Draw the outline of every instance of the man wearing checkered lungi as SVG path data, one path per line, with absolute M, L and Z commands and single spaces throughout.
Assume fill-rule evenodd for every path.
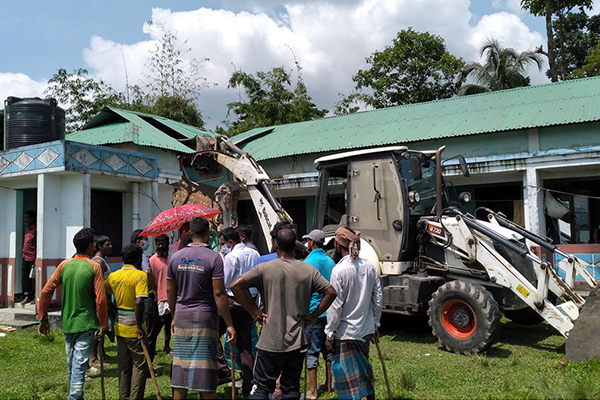
M 335 249 L 341 259 L 333 269 L 331 275 L 331 283 L 338 295 L 327 312 L 327 324 L 325 328 L 326 344 L 329 351 L 333 353 L 332 362 L 332 374 L 338 399 L 375 399 L 375 392 L 373 371 L 369 359 L 369 343 L 373 335 L 377 335 L 381 317 L 383 295 L 379 277 L 371 261 L 358 257 L 360 246 L 360 233 L 341 226 L 335 233 Z

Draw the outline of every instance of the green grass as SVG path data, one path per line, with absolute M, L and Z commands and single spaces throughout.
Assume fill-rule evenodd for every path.
M 472 356 L 461 356 L 439 349 L 425 319 L 393 316 L 384 316 L 381 332 L 381 346 L 395 399 L 445 399 L 466 398 L 491 399 L 589 399 L 600 398 L 600 360 L 583 363 L 565 363 L 564 347 L 565 339 L 546 324 L 529 327 L 523 327 L 504 320 L 500 340 L 485 353 Z M 35 399 L 63 399 L 67 397 L 68 389 L 63 335 L 56 329 L 46 338 L 39 337 L 34 328 L 10 333 L 0 339 L 0 399 L 12 398 Z M 159 351 L 155 360 L 156 369 L 164 374 L 157 378 L 164 399 L 171 396 L 169 381 L 170 357 Z M 116 359 L 105 369 L 107 399 L 118 399 L 118 380 Z M 376 349 L 372 344 L 371 358 L 376 378 L 377 398 L 387 398 L 387 391 Z M 86 399 L 100 399 L 100 378 L 97 376 L 85 384 Z M 219 386 L 216 398 L 230 399 L 232 395 L 228 386 Z M 155 398 L 152 383 L 148 379 L 145 398 Z M 107 341 L 106 348 L 109 354 L 116 357 L 116 346 Z M 325 394 L 321 398 L 334 400 L 335 394 Z M 320 366 L 320 383 L 324 382 L 324 370 Z M 161 350 L 163 342 L 162 336 L 157 347 Z M 197 394 L 191 392 L 188 398 L 197 398 Z

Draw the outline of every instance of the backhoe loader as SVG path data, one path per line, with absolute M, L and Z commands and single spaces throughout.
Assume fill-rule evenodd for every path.
M 493 344 L 499 331 L 502 314 L 517 323 L 532 324 L 545 321 L 567 338 L 574 329 L 574 325 L 580 318 L 586 300 L 573 289 L 576 276 L 581 276 L 595 293 L 599 286 L 588 271 L 588 264 L 574 255 L 562 253 L 549 239 L 529 231 L 511 222 L 503 215 L 486 208 L 477 209 L 475 216 L 461 211 L 460 206 L 470 200 L 469 193 L 453 194 L 442 175 L 442 158 L 443 146 L 435 151 L 413 151 L 402 145 L 353 151 L 321 157 L 315 161 L 319 176 L 314 227 L 323 229 L 330 240 L 341 224 L 361 232 L 361 257 L 371 260 L 379 273 L 384 293 L 383 312 L 413 315 L 427 315 L 433 333 L 441 344 L 450 351 L 461 354 L 471 354 L 484 351 Z M 254 205 L 265 239 L 276 221 L 293 221 L 279 203 L 270 185 L 270 178 L 256 161 L 225 138 L 216 138 L 209 142 L 204 139 L 197 142 L 197 154 L 186 165 L 196 167 L 210 159 L 230 170 L 240 185 L 247 189 Z M 561 278 L 552 265 L 543 261 L 529 250 L 526 241 L 565 257 L 558 267 L 564 271 L 565 279 Z M 457 157 L 464 176 L 470 175 L 463 157 Z

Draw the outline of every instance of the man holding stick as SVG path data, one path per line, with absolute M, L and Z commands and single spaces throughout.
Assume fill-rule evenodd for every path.
M 62 318 L 62 328 L 65 338 L 65 347 L 67 358 L 67 366 L 70 389 L 68 400 L 76 400 L 83 399 L 83 388 L 85 380 L 85 372 L 88 367 L 94 337 L 94 333 L 99 325 L 100 329 L 97 334 L 98 338 L 102 340 L 104 333 L 108 328 L 108 318 L 107 303 L 101 266 L 91 259 L 96 249 L 95 232 L 89 228 L 83 228 L 73 237 L 73 243 L 76 249 L 75 256 L 60 263 L 42 290 L 40 297 L 39 310 L 40 325 L 37 330 L 41 336 L 46 336 L 50 329 L 48 321 L 48 308 L 55 290 L 61 284 L 63 291 Z
M 296 241 L 296 234 L 292 229 L 282 228 L 276 234 L 278 258 L 258 265 L 235 280 L 231 287 L 236 299 L 255 320 L 263 323 L 258 343 L 254 369 L 254 376 L 250 399 L 268 399 L 275 389 L 277 379 L 281 374 L 280 383 L 283 399 L 300 399 L 300 377 L 308 343 L 303 329 L 314 322 L 330 305 L 336 296 L 336 292 L 326 279 L 312 266 L 294 259 L 294 252 Z M 265 313 L 261 312 L 249 291 L 249 287 L 256 287 L 260 293 L 265 305 Z M 310 297 L 314 291 L 324 295 L 317 308 L 309 314 Z
M 142 271 L 142 248 L 134 243 L 124 247 L 121 252 L 124 264 L 122 268 L 110 274 L 105 283 L 106 292 L 113 291 L 118 309 L 118 317 L 115 326 L 115 333 L 117 340 L 119 379 L 119 399 L 144 399 L 145 385 L 148 374 L 148 368 L 140 340 L 146 340 L 144 317 L 145 300 L 148 296 L 148 287 L 147 274 Z
M 371 400 L 375 400 L 375 391 L 373 371 L 369 359 L 369 343 L 372 337 L 376 337 L 381 315 L 383 295 L 379 278 L 375 268 L 371 262 L 358 256 L 360 248 L 360 233 L 345 227 L 341 227 L 336 230 L 335 240 L 336 259 L 342 258 L 332 271 L 330 282 L 339 295 L 327 312 L 327 324 L 325 328 L 326 344 L 329 351 L 333 353 L 332 364 L 332 373 L 338 398 L 358 400 L 364 397 Z

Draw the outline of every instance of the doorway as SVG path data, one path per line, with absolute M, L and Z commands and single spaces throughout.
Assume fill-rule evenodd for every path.
M 15 216 L 16 220 L 16 244 L 15 259 L 14 294 L 22 294 L 23 292 L 22 282 L 23 272 L 23 261 L 22 254 L 25 234 L 24 213 L 29 210 L 33 211 L 37 213 L 37 188 L 31 189 L 23 189 L 17 191 L 17 211 Z M 36 254 L 36 258 L 39 258 L 40 254 Z
M 93 189 L 91 191 L 91 228 L 99 235 L 107 235 L 111 240 L 114 246 L 110 257 L 116 257 L 120 256 L 123 243 L 123 192 Z

